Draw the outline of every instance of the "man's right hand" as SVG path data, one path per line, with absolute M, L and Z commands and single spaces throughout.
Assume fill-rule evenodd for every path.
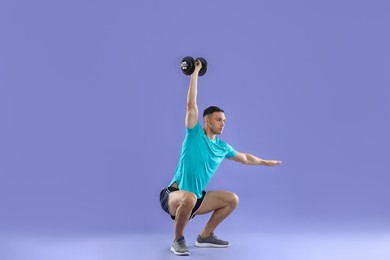
M 198 60 L 196 60 L 195 62 L 196 68 L 195 66 L 194 74 L 196 72 L 198 74 L 202 67 L 202 63 Z

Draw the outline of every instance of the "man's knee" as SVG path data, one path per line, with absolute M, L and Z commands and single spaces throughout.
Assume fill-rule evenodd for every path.
M 196 195 L 190 192 L 186 192 L 182 197 L 180 201 L 180 206 L 183 207 L 193 209 L 197 201 L 197 199 Z
M 236 208 L 239 202 L 239 198 L 238 195 L 232 192 L 230 192 L 228 198 L 228 202 L 230 207 L 235 208 Z
M 171 193 L 169 201 L 169 211 L 172 216 L 175 216 L 177 212 L 176 211 L 180 208 L 182 211 L 184 208 L 185 212 L 186 210 L 190 211 L 195 206 L 197 199 L 196 195 L 190 192 L 178 191 L 177 192 Z

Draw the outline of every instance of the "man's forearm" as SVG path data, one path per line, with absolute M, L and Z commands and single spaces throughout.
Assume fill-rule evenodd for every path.
M 251 154 L 245 154 L 246 158 L 246 160 L 245 164 L 250 165 L 267 165 L 266 162 L 266 160 L 264 160 Z
M 196 70 L 191 76 L 190 83 L 188 91 L 187 100 L 187 106 L 190 107 L 195 107 L 197 104 L 196 100 L 197 98 L 197 87 L 198 73 Z

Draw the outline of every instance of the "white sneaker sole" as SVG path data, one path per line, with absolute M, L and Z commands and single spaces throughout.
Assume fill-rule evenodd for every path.
M 226 245 L 222 245 L 210 243 L 200 243 L 197 241 L 196 240 L 195 245 L 198 247 L 205 247 L 220 248 L 224 248 L 229 247 L 230 244 Z
M 170 250 L 170 251 L 176 255 L 183 256 L 189 256 L 190 254 L 191 253 L 187 251 L 187 252 L 182 253 L 175 251 L 175 250 L 172 246 Z

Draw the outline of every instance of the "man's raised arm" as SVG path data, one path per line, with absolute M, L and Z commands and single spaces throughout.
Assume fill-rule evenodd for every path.
M 196 66 L 195 70 L 191 76 L 190 83 L 188 91 L 187 100 L 187 105 L 185 121 L 186 128 L 190 129 L 194 127 L 198 121 L 198 116 L 197 95 L 197 83 L 199 71 L 202 67 L 202 66 L 201 62 L 197 61 L 196 62 Z

